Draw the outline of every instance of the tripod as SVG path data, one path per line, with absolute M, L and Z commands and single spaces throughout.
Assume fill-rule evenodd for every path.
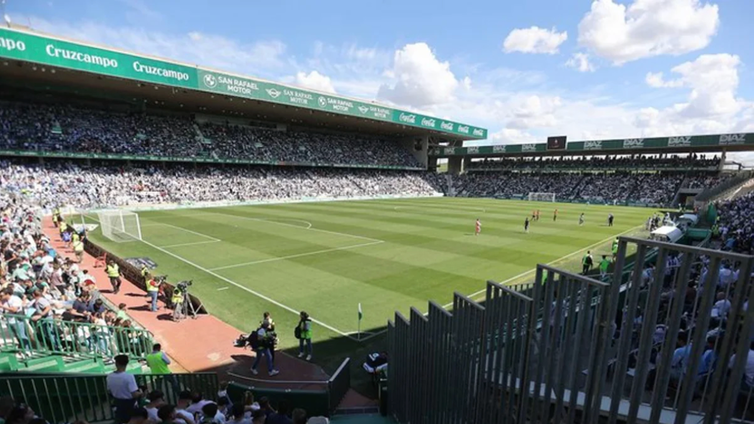
M 202 305 L 201 300 L 199 307 L 195 308 L 192 302 L 187 289 L 183 289 L 185 290 L 181 290 L 182 294 L 182 302 L 174 307 L 173 320 L 177 321 L 181 320 L 190 316 L 192 319 L 196 319 L 198 315 L 197 309 L 201 309 Z

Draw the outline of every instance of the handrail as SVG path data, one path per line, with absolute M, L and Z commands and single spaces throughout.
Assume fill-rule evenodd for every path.
M 3 314 L 0 318 L 0 338 L 3 342 L 0 351 L 24 351 L 51 354 L 74 355 L 89 357 L 110 357 L 121 354 L 127 355 L 133 359 L 141 359 L 151 352 L 153 343 L 153 334 L 146 330 L 129 327 L 104 326 L 91 323 L 85 323 L 61 320 L 57 318 L 50 319 L 46 318 L 35 320 L 24 315 Z
M 740 173 L 734 177 L 714 187 L 709 188 L 696 195 L 695 200 L 697 202 L 705 202 L 713 200 L 717 196 L 754 177 L 754 171 L 746 171 Z

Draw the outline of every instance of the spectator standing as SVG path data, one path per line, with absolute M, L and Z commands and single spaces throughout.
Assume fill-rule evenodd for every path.
M 130 419 L 129 418 L 128 424 L 147 424 L 149 421 L 149 416 L 148 411 L 144 408 L 135 408 L 132 412 Z
M 0 295 L 0 309 L 2 309 L 4 313 L 14 315 L 19 315 L 23 314 L 23 300 L 14 294 L 13 288 L 7 286 Z M 31 343 L 27 334 L 25 322 L 12 317 L 8 317 L 6 322 L 19 343 L 19 347 L 24 355 L 30 354 L 31 348 Z
M 313 353 L 312 348 L 312 328 L 311 324 L 312 322 L 309 316 L 305 311 L 300 311 L 300 319 L 298 326 L 300 332 L 299 345 L 300 351 L 298 357 L 301 358 L 306 354 L 306 361 L 311 361 Z
M 133 375 L 126 372 L 129 360 L 128 356 L 124 355 L 116 355 L 115 360 L 116 370 L 112 373 L 108 375 L 106 380 L 109 393 L 113 396 L 115 409 L 115 420 L 116 424 L 125 423 L 129 421 L 136 406 L 136 400 L 142 397 L 142 393 L 137 386 L 136 381 Z

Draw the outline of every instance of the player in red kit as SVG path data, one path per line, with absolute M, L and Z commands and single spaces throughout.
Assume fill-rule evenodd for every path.
M 475 225 L 475 235 L 479 235 L 479 234 L 481 231 L 481 223 L 479 219 L 477 219 Z

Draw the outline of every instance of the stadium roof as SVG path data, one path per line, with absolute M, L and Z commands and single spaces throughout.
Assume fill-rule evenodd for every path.
M 754 133 L 734 133 L 728 134 L 643 138 L 579 141 L 565 143 L 565 137 L 552 137 L 552 139 L 561 139 L 562 143 L 537 143 L 510 145 L 497 145 L 458 147 L 441 147 L 430 150 L 428 155 L 438 157 L 454 157 L 458 156 L 476 158 L 515 156 L 562 156 L 607 155 L 654 154 L 671 153 L 715 153 L 733 151 L 754 151 Z
M 45 84 L 66 85 L 153 101 L 158 105 L 165 101 L 199 109 L 205 113 L 229 114 L 280 122 L 292 122 L 299 126 L 319 126 L 335 129 L 369 131 L 380 134 L 409 136 L 433 134 L 452 141 L 487 139 L 486 129 L 403 110 L 369 101 L 364 101 L 243 76 L 202 67 L 61 38 L 14 27 L 0 29 L 0 57 L 17 61 L 18 66 L 0 66 L 0 75 L 4 81 L 27 81 Z M 97 78 L 87 78 L 92 74 L 98 74 Z

